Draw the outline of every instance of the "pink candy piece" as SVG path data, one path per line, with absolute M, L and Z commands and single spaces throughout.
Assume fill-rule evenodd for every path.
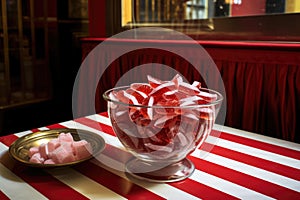
M 44 161 L 44 164 L 55 164 L 55 163 L 52 159 L 48 159 Z
M 39 152 L 42 158 L 43 157 L 45 160 L 48 159 L 48 149 L 47 144 L 41 144 L 38 149 L 39 149 Z
M 59 137 L 58 135 L 59 142 L 73 142 L 73 138 L 71 134 L 72 133 L 60 133 Z
M 49 153 L 53 151 L 61 145 L 61 144 L 58 139 L 54 139 L 50 140 L 47 144 L 48 148 L 48 151 Z
M 91 155 L 92 149 L 91 145 L 86 141 L 84 140 L 79 141 L 73 142 L 72 147 L 73 147 L 73 151 L 77 159 L 82 159 L 87 157 Z
M 51 159 L 55 162 L 53 163 L 58 163 L 58 164 L 71 162 L 75 161 L 75 157 L 72 151 L 72 146 L 71 148 L 72 143 L 64 143 L 64 144 L 60 146 L 51 153 Z
M 43 163 L 45 159 L 42 157 L 40 153 L 37 153 L 33 154 L 34 155 L 30 158 L 30 162 L 37 163 Z
M 29 157 L 32 157 L 34 154 L 39 152 L 39 148 L 37 147 L 31 147 L 29 150 Z

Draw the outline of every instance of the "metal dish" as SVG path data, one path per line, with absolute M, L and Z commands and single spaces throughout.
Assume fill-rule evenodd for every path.
M 13 158 L 21 163 L 31 167 L 45 168 L 54 167 L 71 166 L 85 161 L 90 159 L 104 150 L 105 146 L 105 140 L 100 136 L 95 133 L 84 130 L 70 129 L 51 129 L 53 130 L 41 131 L 37 132 L 26 135 L 16 140 L 9 148 L 9 153 Z M 28 153 L 30 148 L 32 147 L 41 145 L 42 143 L 46 143 L 52 139 L 57 138 L 60 133 L 68 133 L 68 132 L 72 134 L 74 141 L 84 140 L 83 139 L 90 143 L 92 147 L 92 155 L 83 159 L 68 163 L 56 164 L 45 164 L 33 163 L 29 161 L 29 157 Z

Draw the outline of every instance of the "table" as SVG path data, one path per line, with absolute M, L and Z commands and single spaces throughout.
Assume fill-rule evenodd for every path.
M 210 153 L 200 158 L 201 149 L 197 149 L 189 158 L 194 162 L 196 170 L 189 178 L 179 182 L 171 183 L 151 183 L 128 178 L 124 172 L 117 170 L 117 167 L 123 168 L 125 160 L 130 157 L 113 133 L 107 113 L 101 113 L 74 120 L 59 123 L 35 129 L 0 137 L 0 199 L 63 199 L 118 199 L 300 199 L 300 144 L 293 143 L 219 125 L 214 125 L 214 130 L 222 130 L 222 131 Z M 17 138 L 35 131 L 53 129 L 55 128 L 73 128 L 82 129 L 94 132 L 102 136 L 106 142 L 105 150 L 95 158 L 75 166 L 52 169 L 39 169 L 26 167 L 15 162 L 8 154 L 8 148 Z M 203 145 L 211 145 L 215 138 L 212 132 Z M 110 163 L 110 166 L 102 163 Z

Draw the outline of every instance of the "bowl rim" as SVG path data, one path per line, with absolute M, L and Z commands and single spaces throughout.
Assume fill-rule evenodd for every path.
M 126 85 L 128 86 L 120 86 L 109 89 L 104 92 L 102 96 L 107 102 L 111 102 L 125 106 L 141 108 L 165 108 L 184 109 L 191 109 L 207 107 L 216 105 L 221 104 L 224 98 L 222 94 L 219 92 L 215 90 L 206 88 L 200 88 L 200 91 L 203 90 L 210 92 L 208 93 L 213 93 L 217 95 L 217 99 L 214 101 L 203 104 L 194 105 L 178 106 L 169 106 L 153 105 L 151 106 L 138 104 L 134 104 L 126 103 L 112 99 L 109 97 L 109 93 L 115 90 L 121 90 L 126 88 L 130 88 L 130 85 Z M 146 83 L 141 83 L 144 84 Z

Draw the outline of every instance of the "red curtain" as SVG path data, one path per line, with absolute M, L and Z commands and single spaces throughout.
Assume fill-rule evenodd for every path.
M 227 103 L 227 107 L 225 125 L 266 135 L 296 142 L 300 142 L 300 120 L 300 54 L 296 50 L 289 51 L 274 48 L 270 49 L 256 48 L 245 48 L 241 45 L 236 48 L 219 45 L 214 43 L 213 47 L 209 46 L 206 49 L 216 64 L 222 77 L 226 91 Z M 130 52 L 123 55 L 114 60 L 104 72 L 98 84 L 95 100 L 96 112 L 106 111 L 106 103 L 102 97 L 104 91 L 115 86 L 121 76 L 135 67 L 143 64 L 152 63 L 158 63 L 172 67 L 182 74 L 189 82 L 199 79 L 202 83 L 202 78 L 198 71 L 193 68 L 187 60 L 195 59 L 200 61 L 198 55 L 194 55 L 193 50 L 187 49 L 191 56 L 188 58 L 183 58 L 169 52 L 149 48 Z M 136 72 L 132 74 L 132 80 L 145 80 L 146 75 L 150 74 L 168 79 L 170 76 L 167 71 L 151 71 Z M 220 84 L 216 78 L 210 75 L 209 79 L 215 86 L 216 90 Z M 86 56 L 91 48 L 90 44 L 83 47 L 83 52 Z M 78 102 L 83 110 L 85 109 L 85 101 L 83 96 Z M 113 55 L 105 55 L 96 59 L 104 60 Z M 82 112 L 84 115 L 89 113 Z M 91 75 L 90 82 L 93 79 Z M 87 88 L 81 88 L 83 91 Z
M 217 64 L 222 72 L 222 75 L 226 90 L 228 104 L 227 109 L 226 124 L 230 126 L 279 138 L 299 142 L 299 134 L 300 105 L 300 65 L 258 63 L 247 61 L 218 61 Z
M 221 72 L 226 89 L 228 105 L 227 108 L 226 125 L 266 135 L 296 142 L 300 142 L 300 73 L 300 45 L 265 43 L 254 44 L 244 42 L 244 44 L 224 46 L 220 41 L 221 47 L 211 48 L 207 48 Z

